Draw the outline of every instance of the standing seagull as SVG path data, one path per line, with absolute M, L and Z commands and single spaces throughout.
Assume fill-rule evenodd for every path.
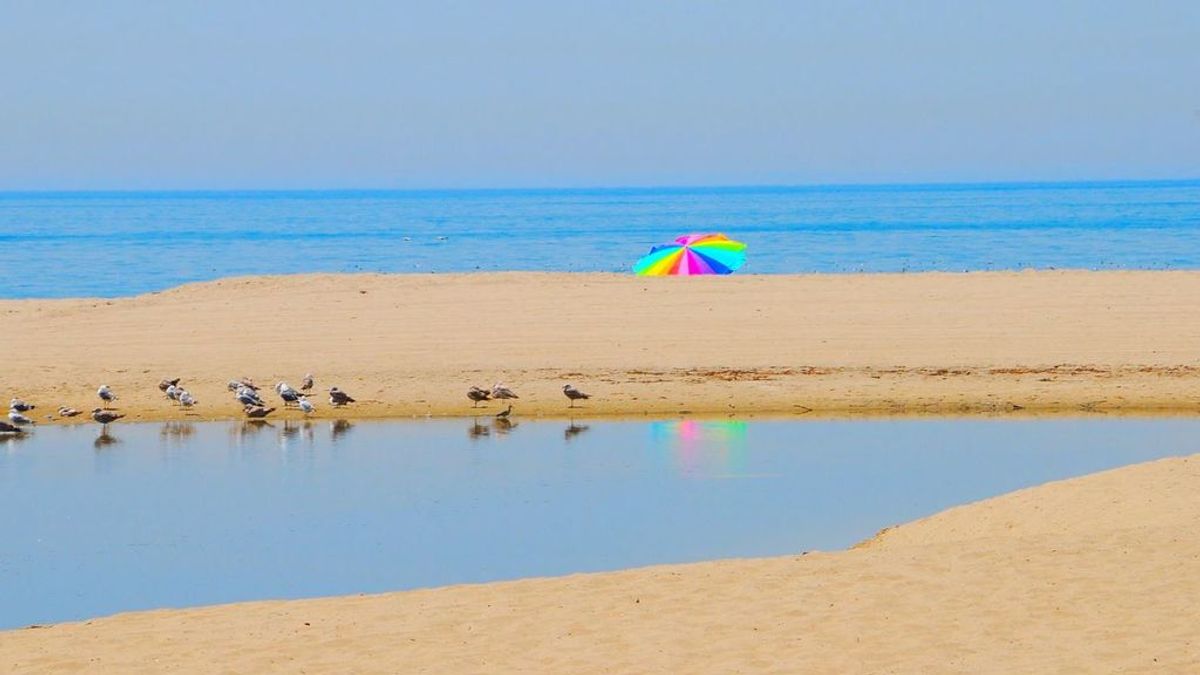
M 183 388 L 173 384 L 168 384 L 167 388 L 163 390 L 167 398 L 176 402 L 180 402 L 181 395 L 184 391 Z
M 21 399 L 13 398 L 10 402 L 10 409 L 20 412 L 27 412 L 35 408 L 36 406 L 28 403 Z
M 21 426 L 35 424 L 35 422 L 18 411 L 14 409 L 10 409 L 8 413 L 8 418 L 14 425 Z
M 467 393 L 468 398 L 473 401 L 473 407 L 478 407 L 478 403 L 480 402 L 489 400 L 491 393 L 476 386 L 471 386 Z
M 313 373 L 307 373 L 302 380 L 302 382 L 300 390 L 306 392 L 311 391 L 314 385 Z
M 312 414 L 316 410 L 312 403 L 305 398 L 300 398 L 298 403 L 301 411 L 306 415 Z
M 276 392 L 284 402 L 285 407 L 292 403 L 297 403 L 300 398 L 300 394 L 285 382 L 279 382 L 275 387 Z
M 96 408 L 91 411 L 91 416 L 93 420 L 101 424 L 105 427 L 109 424 L 126 416 L 124 414 L 108 411 L 101 408 Z
M 563 386 L 563 393 L 571 402 L 570 407 L 574 407 L 575 401 L 588 399 L 591 397 L 590 394 L 585 393 L 577 389 L 571 384 L 567 384 Z
M 104 403 L 104 408 L 107 409 L 110 403 L 118 398 L 108 385 L 104 384 L 97 390 L 97 395 Z
M 494 399 L 517 399 L 520 397 L 510 389 L 506 387 L 501 383 L 496 383 L 491 390 L 491 397 Z
M 329 400 L 330 404 L 336 407 L 344 406 L 348 403 L 354 403 L 355 399 L 352 398 L 347 394 L 336 387 L 334 387 L 329 390 Z

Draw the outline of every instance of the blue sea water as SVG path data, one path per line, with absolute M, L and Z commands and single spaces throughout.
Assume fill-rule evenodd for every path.
M 691 231 L 722 231 L 749 244 L 745 273 L 768 273 L 1015 269 L 1023 268 L 1148 269 L 1200 268 L 1200 181 L 1119 183 L 848 186 L 740 188 L 370 192 L 0 193 L 0 298 L 122 296 L 232 275 L 316 272 L 439 272 L 531 270 L 624 272 L 652 246 Z

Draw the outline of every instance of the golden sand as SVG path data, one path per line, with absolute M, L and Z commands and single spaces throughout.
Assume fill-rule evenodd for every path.
M 130 613 L 92 621 L 0 633 L 0 669 L 6 672 L 477 673 L 727 673 L 736 672 L 835 673 L 1200 672 L 1200 627 L 1194 617 L 1200 602 L 1200 498 L 1200 457 L 1163 460 L 1016 492 L 888 530 L 866 544 L 844 552 L 656 567 L 617 572 L 375 595 Z
M 1052 272 L 950 274 L 758 276 L 648 279 L 604 274 L 318 275 L 226 279 L 132 298 L 0 301 L 1 396 L 19 396 L 40 404 L 39 419 L 62 404 L 90 410 L 99 383 L 112 385 L 130 419 L 170 419 L 183 415 L 155 387 L 161 377 L 180 377 L 199 401 L 193 419 L 227 418 L 240 414 L 224 383 L 246 375 L 267 386 L 284 379 L 296 387 L 306 371 L 315 373 L 319 389 L 337 384 L 362 402 L 335 412 L 318 397 L 319 416 L 358 417 L 473 414 L 465 389 L 502 381 L 519 392 L 518 415 L 957 413 L 961 412 L 1196 411 L 1200 397 L 1200 272 Z M 595 396 L 571 412 L 560 389 L 568 381 Z

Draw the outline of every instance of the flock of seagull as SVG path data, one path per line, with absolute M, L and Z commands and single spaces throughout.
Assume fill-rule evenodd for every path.
M 241 406 L 247 419 L 262 420 L 277 410 L 265 402 L 260 395 L 260 387 L 248 378 L 228 381 L 227 388 Z M 309 398 L 314 387 L 314 376 L 310 373 L 303 377 L 299 390 L 282 381 L 276 384 L 273 389 L 285 408 L 293 405 L 307 417 L 317 410 Z M 10 402 L 7 422 L 0 420 L 0 434 L 23 433 L 25 427 L 37 424 L 27 413 L 37 406 L 15 397 Z M 126 416 L 111 409 L 111 405 L 120 397 L 107 385 L 101 385 L 95 393 L 103 404 L 90 412 L 91 419 L 104 427 Z M 157 387 L 168 399 L 184 409 L 191 409 L 200 402 L 181 385 L 181 378 L 162 379 Z M 496 400 L 507 401 L 520 398 L 513 390 L 497 382 L 490 390 L 474 386 L 469 388 L 466 395 L 474 407 L 485 401 Z M 338 408 L 357 401 L 336 386 L 328 389 L 330 406 Z M 581 391 L 569 383 L 561 389 L 574 408 L 576 401 L 589 399 L 591 395 Z M 78 409 L 62 406 L 58 408 L 58 417 L 69 418 L 82 414 Z M 513 413 L 511 402 L 506 409 L 496 414 L 496 418 L 507 419 Z

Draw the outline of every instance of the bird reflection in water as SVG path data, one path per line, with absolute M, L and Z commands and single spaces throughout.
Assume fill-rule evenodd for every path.
M 301 438 L 306 444 L 311 445 L 314 443 L 314 428 L 311 421 L 306 421 L 284 420 L 282 428 L 279 433 L 279 442 L 282 448 L 290 442 Z
M 0 446 L 2 446 L 6 452 L 13 452 L 16 448 L 17 444 L 29 436 L 29 434 L 21 432 L 6 432 L 4 433 L 0 433 Z
M 167 421 L 162 424 L 159 431 L 160 439 L 170 441 L 180 442 L 192 436 L 195 432 L 195 427 L 192 422 L 172 421 Z
M 109 433 L 107 427 L 101 429 L 101 433 L 93 440 L 93 445 L 96 450 L 102 449 L 108 446 L 120 443 L 120 439 Z
M 265 420 L 243 420 L 239 423 L 232 424 L 229 428 L 230 434 L 236 444 L 240 444 L 244 439 L 259 432 L 263 429 L 269 427 L 274 429 L 274 425 Z
M 518 424 L 507 418 L 497 418 L 492 421 L 492 426 L 498 435 L 505 435 L 511 432 Z
M 331 421 L 329 426 L 330 430 L 330 436 L 331 440 L 336 441 L 343 435 L 352 429 L 353 425 L 348 420 L 340 419 L 339 420 Z
M 575 437 L 587 431 L 590 427 L 587 425 L 576 424 L 574 420 L 570 420 L 568 425 L 564 430 L 564 440 L 569 441 Z
M 300 426 L 296 421 L 290 420 L 284 420 L 280 435 L 281 440 L 296 438 L 299 434 L 301 430 Z
M 478 419 L 473 419 L 470 427 L 468 427 L 468 435 L 470 439 L 476 440 L 490 435 L 490 427 L 479 423 Z

